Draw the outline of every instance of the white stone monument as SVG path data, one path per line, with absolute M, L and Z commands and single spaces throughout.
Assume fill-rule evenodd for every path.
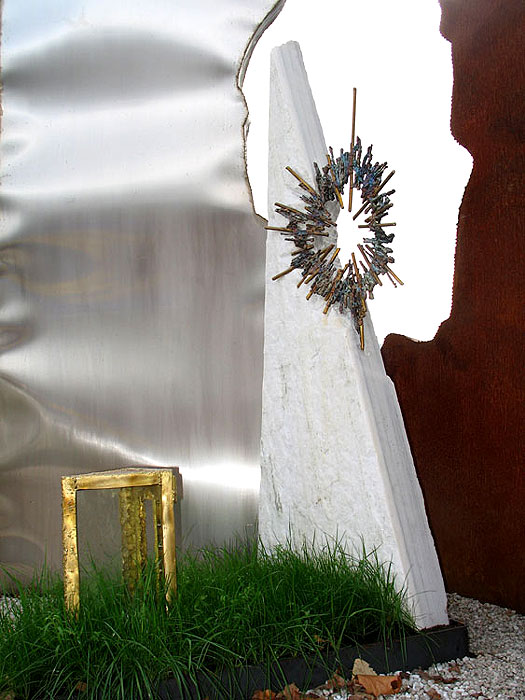
M 278 231 L 268 231 L 267 248 L 262 438 L 262 470 L 258 528 L 263 544 L 268 548 L 291 539 L 295 545 L 324 541 L 326 537 L 342 540 L 348 551 L 377 548 L 379 559 L 392 563 L 399 586 L 405 585 L 420 629 L 448 623 L 443 581 L 394 387 L 386 374 L 369 315 L 365 319 L 366 350 L 362 350 L 351 316 L 342 316 L 334 306 L 326 316 L 322 312 L 325 301 L 316 295 L 306 302 L 307 288 L 296 288 L 301 275 L 295 271 L 278 280 L 270 279 L 290 265 L 290 245 Z M 288 165 L 310 182 L 315 182 L 313 162 L 325 163 L 326 145 L 297 42 L 291 42 L 272 51 L 269 144 L 269 224 L 284 227 L 287 221 L 273 211 L 275 201 L 301 208 L 297 181 L 285 169 Z

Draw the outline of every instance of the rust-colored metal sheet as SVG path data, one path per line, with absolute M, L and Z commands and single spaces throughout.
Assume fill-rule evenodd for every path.
M 454 67 L 454 84 L 451 125 L 453 135 L 473 154 L 474 166 L 459 213 L 452 311 L 432 342 L 418 343 L 396 335 L 387 337 L 383 350 L 386 369 L 395 382 L 448 590 L 525 611 L 525 559 L 522 552 L 525 539 L 525 382 L 523 368 L 525 353 L 525 279 L 523 193 L 525 189 L 525 157 L 523 97 L 525 93 L 525 70 L 523 59 L 525 16 L 522 0 L 442 0 L 442 34 L 451 41 Z

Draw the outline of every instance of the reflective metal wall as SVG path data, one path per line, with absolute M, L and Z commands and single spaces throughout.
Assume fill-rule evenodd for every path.
M 235 533 L 254 532 L 258 495 L 262 360 L 262 318 L 264 287 L 264 230 L 253 214 L 245 178 L 242 132 L 246 109 L 236 83 L 243 56 L 273 3 L 261 0 L 71 0 L 4 0 L 1 55 L 3 91 L 0 271 L 0 448 L 1 452 L 0 563 L 31 567 L 45 559 L 53 566 L 60 565 L 60 475 L 138 464 L 179 465 L 183 478 L 182 533 L 185 544 L 224 540 Z M 85 507 L 84 527 L 111 541 L 114 534 L 101 506 Z

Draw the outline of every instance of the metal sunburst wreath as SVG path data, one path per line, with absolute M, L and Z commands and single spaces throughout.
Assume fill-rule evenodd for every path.
M 275 211 L 287 219 L 287 227 L 268 226 L 268 230 L 277 230 L 297 247 L 292 251 L 290 267 L 274 276 L 273 281 L 295 270 L 300 270 L 302 278 L 296 286 L 311 285 L 306 298 L 310 299 L 313 294 L 321 295 L 326 302 L 323 312 L 327 313 L 331 306 L 336 305 L 341 313 L 351 313 L 356 329 L 360 336 L 360 346 L 364 350 L 364 331 L 363 320 L 367 312 L 367 297 L 373 300 L 373 289 L 378 284 L 382 287 L 381 276 L 386 275 L 395 286 L 404 284 L 389 267 L 394 261 L 391 245 L 394 233 L 387 234 L 383 229 L 395 226 L 395 222 L 383 221 L 393 206 L 390 197 L 396 190 L 382 191 L 394 174 L 394 169 L 383 179 L 387 163 L 372 163 L 372 146 L 369 146 L 364 157 L 360 137 L 355 138 L 355 109 L 356 91 L 354 87 L 351 149 L 335 158 L 331 146 L 327 155 L 327 164 L 321 168 L 315 162 L 315 188 L 289 166 L 285 168 L 298 182 L 302 190 L 301 199 L 305 204 L 301 210 L 279 202 L 275 202 Z M 362 214 L 367 215 L 360 227 L 369 231 L 357 247 L 361 256 L 359 269 L 355 252 L 343 268 L 335 264 L 340 249 L 331 244 L 321 248 L 317 243 L 318 237 L 328 237 L 331 228 L 335 229 L 336 225 L 325 205 L 332 201 L 337 201 L 341 209 L 345 208 L 342 197 L 346 184 L 350 184 L 348 211 L 352 211 L 352 194 L 354 189 L 360 190 L 362 205 L 353 216 L 354 221 Z

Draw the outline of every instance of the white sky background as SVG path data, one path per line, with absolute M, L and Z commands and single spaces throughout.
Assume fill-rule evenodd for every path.
M 369 306 L 379 343 L 391 331 L 422 340 L 432 339 L 441 323 L 450 313 L 456 230 L 459 206 L 470 174 L 472 161 L 470 154 L 453 140 L 449 129 L 452 86 L 451 45 L 439 34 L 440 10 L 438 0 L 323 0 L 288 0 L 281 13 L 259 41 L 250 62 L 243 88 L 250 112 L 250 129 L 248 141 L 248 170 L 257 212 L 267 218 L 267 167 L 269 56 L 272 48 L 291 40 L 299 41 L 326 141 L 338 156 L 341 147 L 349 151 L 351 135 L 352 87 L 357 87 L 356 134 L 361 137 L 364 153 L 368 145 L 373 144 L 373 161 L 386 161 L 396 173 L 387 187 L 397 189 L 391 199 L 395 204 L 388 219 L 398 225 L 385 231 L 396 233 L 392 246 L 396 262 L 391 266 L 405 284 L 395 289 L 383 275 L 383 287 L 376 287 Z M 347 251 L 354 250 L 366 231 L 351 224 L 351 214 L 342 211 L 339 218 L 340 247 L 346 227 Z M 354 201 L 360 202 L 360 193 L 354 192 Z

